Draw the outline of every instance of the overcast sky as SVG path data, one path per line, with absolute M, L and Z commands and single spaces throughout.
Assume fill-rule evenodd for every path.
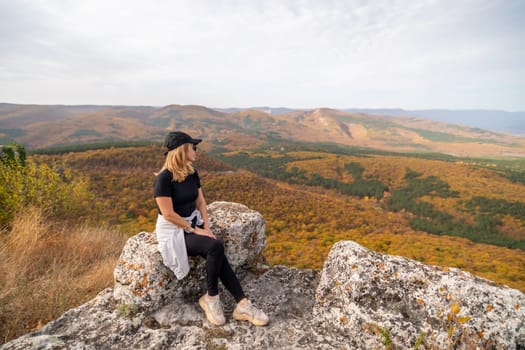
M 109 104 L 161 106 L 169 104 L 196 104 L 213 107 L 283 106 L 297 108 L 425 108 L 525 110 L 525 0 L 457 0 L 449 1 L 411 0 L 400 1 L 366 0 L 269 1 L 231 0 L 187 1 L 165 0 L 132 1 L 128 0 L 0 0 L 0 102 L 48 104 Z

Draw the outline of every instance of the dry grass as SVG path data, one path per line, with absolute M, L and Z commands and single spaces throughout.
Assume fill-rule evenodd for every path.
M 49 321 L 56 318 L 72 307 L 82 304 L 113 283 L 113 269 L 126 239 L 125 235 L 108 229 L 88 227 L 49 221 L 41 211 L 33 208 L 25 211 L 16 217 L 10 232 L 0 232 L 0 344 L 30 331 L 37 329 Z

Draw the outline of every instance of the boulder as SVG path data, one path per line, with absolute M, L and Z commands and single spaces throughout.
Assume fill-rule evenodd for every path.
M 373 349 L 388 345 L 394 348 L 450 348 L 525 349 L 525 295 L 519 291 L 502 286 L 457 269 L 426 265 L 403 257 L 384 255 L 369 250 L 352 241 L 340 241 L 333 246 L 325 263 L 316 293 L 316 301 L 313 310 L 313 318 L 320 329 L 332 334 L 346 337 L 351 348 Z
M 196 257 L 190 257 L 190 273 L 183 280 L 177 280 L 172 272 L 163 264 L 161 256 L 157 248 L 157 243 L 154 233 L 142 232 L 129 238 L 118 260 L 114 273 L 114 279 L 115 283 L 113 293 L 114 299 L 119 303 L 141 308 L 145 311 L 153 311 L 180 297 L 199 295 L 205 293 L 206 279 L 204 258 Z M 217 238 L 225 241 L 225 253 L 232 267 L 237 273 L 239 278 L 243 278 L 243 271 L 254 267 L 263 262 L 262 251 L 265 245 L 265 221 L 259 213 L 241 204 L 225 202 L 214 202 L 208 206 L 210 225 Z
M 225 242 L 225 248 L 230 264 L 234 270 L 239 273 L 243 270 L 247 270 L 254 267 L 263 262 L 263 258 L 262 253 L 266 245 L 265 226 L 265 221 L 261 214 L 254 210 L 250 209 L 246 206 L 238 203 L 228 202 L 214 202 L 207 206 L 211 228 L 214 234 Z

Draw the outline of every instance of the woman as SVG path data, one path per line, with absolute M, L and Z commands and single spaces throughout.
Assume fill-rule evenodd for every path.
M 206 259 L 207 283 L 207 293 L 199 299 L 199 304 L 204 311 L 208 321 L 215 325 L 223 325 L 225 321 L 218 290 L 218 283 L 219 279 L 236 300 L 237 304 L 233 313 L 233 317 L 238 320 L 247 320 L 258 326 L 265 326 L 269 320 L 266 314 L 252 305 L 244 293 L 238 279 L 232 269 L 224 252 L 223 242 L 217 239 L 210 229 L 205 198 L 202 191 L 198 173 L 191 164 L 196 159 L 197 144 L 203 140 L 191 138 L 186 132 L 169 132 L 163 145 L 167 148 L 165 164 L 155 178 L 154 195 L 159 211 L 156 227 L 156 233 L 160 251 L 165 265 L 171 269 L 179 280 L 185 277 L 189 271 L 188 256 L 201 256 Z

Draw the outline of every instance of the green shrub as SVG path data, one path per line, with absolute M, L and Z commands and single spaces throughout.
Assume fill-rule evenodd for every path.
M 46 213 L 58 218 L 77 218 L 85 215 L 90 202 L 91 196 L 88 191 L 88 183 L 84 178 L 74 177 L 70 170 L 62 165 L 38 164 L 32 160 L 25 158 L 25 152 L 22 146 L 16 145 L 15 146 L 3 147 L 1 155 L 0 181 L 3 185 L 0 189 L 0 226 L 9 226 L 15 214 L 27 207 L 32 206 L 40 208 Z

